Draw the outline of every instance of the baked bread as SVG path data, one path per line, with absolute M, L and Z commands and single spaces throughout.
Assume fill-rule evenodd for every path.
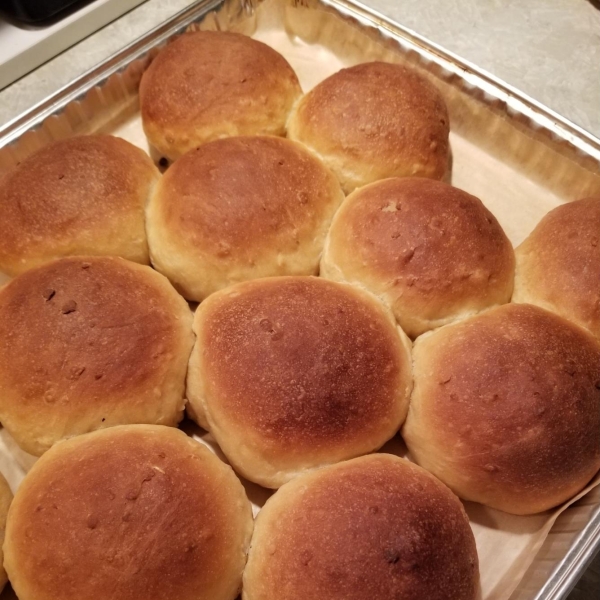
M 258 515 L 244 577 L 243 600 L 394 600 L 398 599 L 457 600 L 475 600 L 478 588 L 478 562 L 474 538 L 462 505 L 450 490 L 422 469 L 403 459 L 388 454 L 374 454 L 327 467 L 302 476 L 285 485 L 272 496 Z
M 600 467 L 600 343 L 585 330 L 554 314 L 528 304 L 508 304 L 454 325 L 448 326 L 419 338 L 414 344 L 413 363 L 415 381 L 408 415 L 402 433 L 412 457 L 462 497 L 514 514 L 532 514 L 552 508 L 571 498 L 585 486 Z
M 512 293 L 515 261 L 512 245 L 495 218 L 476 197 L 447 184 L 422 178 L 393 178 L 368 185 L 348 196 L 335 216 L 326 242 L 321 265 L 321 275 L 330 279 L 358 284 L 374 293 L 390 306 L 403 330 L 413 338 L 429 330 L 469 316 L 492 306 L 509 302 Z
M 174 428 L 131 424 L 99 431 L 58 443 L 36 463 L 19 487 L 9 513 L 4 548 L 6 569 L 13 587 L 20 600 L 201 600 L 234 600 L 238 594 L 253 526 L 251 507 L 241 484 L 231 469 L 205 447 Z
M 188 306 L 163 276 L 148 267 L 111 257 L 70 257 L 51 262 L 23 274 L 0 289 L 0 420 L 22 449 L 39 456 L 58 440 L 101 428 L 130 423 L 152 423 L 176 426 L 183 414 L 185 377 L 193 340 L 191 328 L 192 316 Z
M 325 237 L 334 213 L 344 197 L 336 178 L 318 159 L 300 145 L 281 138 L 256 136 L 232 138 L 211 142 L 187 154 L 172 165 L 156 188 L 148 208 L 147 227 L 151 258 L 155 268 L 167 276 L 187 299 L 199 301 L 215 291 L 239 281 L 277 275 L 316 275 Z
M 8 580 L 6 572 L 4 568 L 4 561 L 3 546 L 5 534 L 7 514 L 13 497 L 11 490 L 4 476 L 0 472 L 0 590 L 1 592 Z
M 143 75 L 140 86 L 140 104 L 143 127 L 150 143 L 166 158 L 174 160 L 188 151 L 208 141 L 230 136 L 247 135 L 284 135 L 286 122 L 292 106 L 302 92 L 296 75 L 291 67 L 280 54 L 265 44 L 238 33 L 210 31 L 197 31 L 184 34 L 161 50 Z
M 45 146 L 0 178 L 0 203 L 2 214 L 0 221 L 0 271 L 13 276 L 53 259 L 69 255 L 113 255 L 144 264 L 149 263 L 144 220 L 145 204 L 160 174 L 147 154 L 125 140 L 107 135 L 94 135 L 66 139 Z
M 407 67 L 381 62 L 370 62 L 341 70 L 324 80 L 302 98 L 292 113 L 288 126 L 288 137 L 303 143 L 319 155 L 338 177 L 346 193 L 377 180 L 392 177 L 416 176 L 440 179 L 445 175 L 449 160 L 449 118 L 445 102 L 437 89 L 416 71 Z
M 515 251 L 517 263 L 513 301 L 535 304 L 571 320 L 592 332 L 596 337 L 600 339 L 600 197 L 584 199 L 561 205 L 548 213 L 540 222 L 529 236 Z
M 395 324 L 392 315 L 373 297 L 355 288 L 312 277 L 265 278 L 242 283 L 212 295 L 199 306 L 194 319 L 197 341 L 191 356 L 187 381 L 188 413 L 199 424 L 208 428 L 235 469 L 249 479 L 265 487 L 276 488 L 302 472 L 376 450 L 394 435 L 404 420 L 412 381 L 409 342 Z

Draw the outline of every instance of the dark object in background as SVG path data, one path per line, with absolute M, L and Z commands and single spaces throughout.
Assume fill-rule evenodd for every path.
M 14 18 L 21 21 L 32 22 L 36 22 L 46 20 L 56 15 L 63 10 L 78 2 L 78 0 L 0 0 L 0 10 Z

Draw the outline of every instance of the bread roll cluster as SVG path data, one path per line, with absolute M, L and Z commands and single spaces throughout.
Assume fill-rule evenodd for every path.
M 517 515 L 552 509 L 580 491 L 600 468 L 600 198 L 571 202 L 549 213 L 516 252 L 494 216 L 479 199 L 447 183 L 449 118 L 442 96 L 430 81 L 408 67 L 375 61 L 340 70 L 303 96 L 292 66 L 269 46 L 232 32 L 186 32 L 159 52 L 139 86 L 142 123 L 154 156 L 172 163 L 162 177 L 148 155 L 124 141 L 107 135 L 60 140 L 34 154 L 0 180 L 0 270 L 15 278 L 0 289 L 0 421 L 23 450 L 40 457 L 11 500 L 11 491 L 0 478 L 0 523 L 6 572 L 20 600 L 235 599 L 241 588 L 243 600 L 409 600 L 476 600 L 480 587 L 474 538 L 459 497 Z M 250 501 L 237 475 L 276 491 L 253 523 Z M 184 411 L 217 442 L 223 457 L 176 429 Z M 400 431 L 413 461 L 374 452 Z

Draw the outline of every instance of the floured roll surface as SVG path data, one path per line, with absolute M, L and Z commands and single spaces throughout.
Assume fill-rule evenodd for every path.
M 0 472 L 0 590 L 1 592 L 8 580 L 6 572 L 4 568 L 4 559 L 3 546 L 5 534 L 7 514 L 13 497 L 11 490 L 4 476 Z
M 375 454 L 348 461 L 304 475 L 285 485 L 272 496 L 258 515 L 247 566 L 244 575 L 243 600 L 303 600 L 315 598 L 334 600 L 423 600 L 475 600 L 478 588 L 478 562 L 474 538 L 462 505 L 450 490 L 422 469 L 401 458 L 384 454 Z
M 377 180 L 392 177 L 417 176 L 441 179 L 447 170 L 449 147 L 449 120 L 447 108 L 439 91 L 426 79 L 410 68 L 382 62 L 369 62 L 341 70 L 321 82 L 301 99 L 291 116 L 288 128 L 288 137 L 303 143 L 317 153 L 339 178 L 345 192 L 350 193 L 356 188 Z
M 58 443 L 37 462 L 21 484 L 9 512 L 4 549 L 5 565 L 14 589 L 20 600 L 173 600 L 234 600 L 238 593 L 253 525 L 251 508 L 241 484 L 231 469 L 205 447 L 174 428 L 142 425 L 111 428 Z
M 402 432 L 413 459 L 448 485 L 460 496 L 513 514 L 530 514 L 552 508 L 571 498 L 587 484 L 600 467 L 600 344 L 585 330 L 554 314 L 532 305 L 508 304 L 454 325 L 445 327 L 416 340 L 413 352 L 415 382 L 408 416 Z
M 95 135 L 70 138 L 49 144 L 26 159 L 0 179 L 0 205 L 2 212 L 0 223 L 0 270 L 12 276 L 56 258 L 71 255 L 113 255 L 144 264 L 149 262 L 144 221 L 144 211 L 151 191 L 160 175 L 149 157 L 140 149 L 122 139 L 106 135 Z
M 258 136 L 232 138 L 215 141 L 187 154 L 170 167 L 157 187 L 149 204 L 147 226 L 152 262 L 159 271 L 165 274 L 188 299 L 200 301 L 213 292 L 240 281 L 276 275 L 316 275 L 325 237 L 334 213 L 343 200 L 343 194 L 335 177 L 320 161 L 300 145 L 281 138 Z
M 330 279 L 358 284 L 377 295 L 391 307 L 399 323 L 409 336 L 415 337 L 426 331 L 471 315 L 495 305 L 508 302 L 512 294 L 515 262 L 513 248 L 497 220 L 478 198 L 447 184 L 421 178 L 393 178 L 368 185 L 348 196 L 335 216 L 326 243 L 321 265 L 321 274 Z
M 136 423 L 177 424 L 183 414 L 185 376 L 193 339 L 191 328 L 192 317 L 188 305 L 163 276 L 149 268 L 116 258 L 100 257 L 72 257 L 58 260 L 29 271 L 8 283 L 0 292 L 0 420 L 22 448 L 31 454 L 40 455 L 59 439 L 114 425 Z
M 151 144 L 168 159 L 174 160 L 186 152 L 206 142 L 225 137 L 243 135 L 284 135 L 288 115 L 301 90 L 296 74 L 283 56 L 265 44 L 238 33 L 210 31 L 197 31 L 184 34 L 163 48 L 143 75 L 140 86 L 140 106 L 144 130 Z
M 552 311 L 590 330 L 596 337 L 600 339 L 600 197 L 583 199 L 562 205 L 549 212 L 540 222 L 529 236 L 516 250 L 517 266 L 513 301 L 535 304 Z
M 304 471 L 376 450 L 394 435 L 404 419 L 412 381 L 408 340 L 395 326 L 392 315 L 373 297 L 352 287 L 310 277 L 266 278 L 237 285 L 212 295 L 197 310 L 194 323 L 197 340 L 190 362 L 188 377 L 188 411 L 199 423 L 207 426 L 236 470 L 249 479 L 267 487 L 275 488 Z

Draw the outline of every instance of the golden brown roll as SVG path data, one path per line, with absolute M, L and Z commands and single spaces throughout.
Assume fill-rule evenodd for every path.
M 414 385 L 409 412 L 402 433 L 412 456 L 416 462 L 437 476 L 460 496 L 513 514 L 531 514 L 555 507 L 579 492 L 600 468 L 600 344 L 585 330 L 554 314 L 528 304 L 507 304 L 455 325 L 448 326 L 417 339 L 413 350 Z
M 591 331 L 596 337 L 600 338 L 600 196 L 572 202 L 560 206 L 549 212 L 540 222 L 529 236 L 515 251 L 517 260 L 513 301 L 534 304 L 557 313 Z
M 144 221 L 145 204 L 160 174 L 147 154 L 125 140 L 107 135 L 95 135 L 71 138 L 49 144 L 26 159 L 0 179 L 0 204 L 2 211 L 0 222 L 0 270 L 12 276 L 55 258 L 70 255 L 112 255 L 148 265 L 149 260 Z
M 286 122 L 293 104 L 302 92 L 296 75 L 283 56 L 265 44 L 242 35 L 230 32 L 198 31 L 184 34 L 168 45 L 160 52 L 143 75 L 140 86 L 140 105 L 144 130 L 151 144 L 168 159 L 174 160 L 186 152 L 208 141 L 230 136 L 247 135 L 284 135 Z
M 374 297 L 351 287 L 312 277 L 266 278 L 240 284 L 212 295 L 200 305 L 193 320 L 197 341 L 191 357 L 187 382 L 188 412 L 199 424 L 208 428 L 235 469 L 249 479 L 266 487 L 276 488 L 302 472 L 376 450 L 394 435 L 405 418 L 409 393 L 412 385 L 409 342 L 395 324 L 392 316 Z
M 148 208 L 147 227 L 151 258 L 155 268 L 166 275 L 187 299 L 200 301 L 215 291 L 239 281 L 277 275 L 316 275 L 326 233 L 334 213 L 344 198 L 335 176 L 316 158 L 299 144 L 277 137 L 240 137 L 216 141 L 205 145 L 185 155 L 169 169 L 156 188 Z
M 6 572 L 4 568 L 4 559 L 3 546 L 5 534 L 7 514 L 13 497 L 11 490 L 4 476 L 0 472 L 0 593 L 8 581 Z
M 129 425 L 96 432 L 59 443 L 37 462 L 21 484 L 9 512 L 4 549 L 6 569 L 13 587 L 20 600 L 233 600 L 238 594 L 253 526 L 251 507 L 241 484 L 231 469 L 205 447 L 174 428 L 143 425 Z
M 348 196 L 336 214 L 326 241 L 321 266 L 321 275 L 330 279 L 358 284 L 374 293 L 390 306 L 403 330 L 413 338 L 426 331 L 471 315 L 495 305 L 509 302 L 512 293 L 515 262 L 513 248 L 498 222 L 477 198 L 447 184 L 422 178 L 393 178 L 371 184 Z
M 101 257 L 73 257 L 58 260 L 28 271 L 0 289 L 0 421 L 25 451 L 38 456 L 60 439 L 119 424 L 152 423 L 175 426 L 183 415 L 185 377 L 193 340 L 191 328 L 192 317 L 188 306 L 163 276 L 146 267 L 117 258 Z
M 288 137 L 303 143 L 319 155 L 338 177 L 346 194 L 370 182 L 391 177 L 417 176 L 441 179 L 447 170 L 449 147 L 449 120 L 447 108 L 441 95 L 433 85 L 415 71 L 406 67 L 382 62 L 370 62 L 341 70 L 323 81 L 301 99 L 292 113 L 288 126 Z
M 304 475 L 285 485 L 272 496 L 258 515 L 244 577 L 243 600 L 395 600 L 399 599 L 440 600 L 475 600 L 478 588 L 478 561 L 474 538 L 462 505 L 450 490 L 422 469 L 403 459 L 388 454 L 377 454 L 341 463 Z

